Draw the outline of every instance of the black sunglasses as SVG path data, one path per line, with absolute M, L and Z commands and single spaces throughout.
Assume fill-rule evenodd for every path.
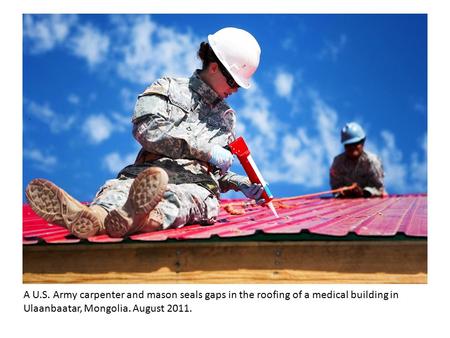
M 219 61 L 217 61 L 219 68 L 226 79 L 226 81 L 229 87 L 232 88 L 236 88 L 236 89 L 240 87 L 236 82 L 228 71 L 223 64 Z

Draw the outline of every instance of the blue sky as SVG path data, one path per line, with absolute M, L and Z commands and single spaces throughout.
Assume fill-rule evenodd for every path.
M 258 40 L 262 48 L 261 62 L 250 90 L 241 90 L 228 100 L 237 113 L 237 130 L 249 143 L 254 158 L 276 197 L 300 195 L 328 189 L 328 169 L 334 156 L 343 151 L 339 141 L 339 131 L 346 122 L 358 121 L 367 131 L 367 149 L 379 155 L 384 164 L 386 186 L 389 193 L 427 192 L 427 16 L 418 14 L 398 15 L 274 15 L 165 15 L 24 15 L 23 22 L 23 180 L 24 186 L 33 178 L 43 177 L 51 180 L 82 201 L 89 201 L 104 181 L 115 176 L 120 169 L 133 161 L 139 149 L 137 142 L 132 138 L 130 118 L 137 95 L 159 76 L 189 76 L 201 64 L 195 56 L 198 46 L 208 35 L 225 26 L 236 26 L 250 31 Z M 237 160 L 232 169 L 242 173 Z M 226 197 L 243 197 L 236 193 Z

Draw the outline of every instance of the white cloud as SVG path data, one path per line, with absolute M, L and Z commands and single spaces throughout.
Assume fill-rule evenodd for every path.
M 279 178 L 285 181 L 298 184 L 302 184 L 308 187 L 316 187 L 322 184 L 328 172 L 328 167 L 324 158 L 324 152 L 322 147 L 317 144 L 311 144 L 311 139 L 307 135 L 305 130 L 301 129 L 295 134 L 290 134 L 285 136 L 283 140 L 282 155 L 283 161 L 285 166 L 285 170 L 281 170 L 282 176 Z
M 96 144 L 101 142 L 109 138 L 113 132 L 122 132 L 130 130 L 131 126 L 131 120 L 129 115 L 123 115 L 116 112 L 111 112 L 108 117 L 102 114 L 92 115 L 88 116 L 81 127 L 83 133 L 87 136 L 89 141 Z M 48 126 L 51 132 L 57 134 L 74 128 L 76 119 L 75 116 L 58 114 L 47 104 L 41 104 L 25 99 L 24 115 L 30 114 Z
M 109 119 L 103 115 L 90 115 L 86 120 L 82 128 L 83 132 L 87 135 L 90 141 L 94 143 L 99 143 L 109 138 L 113 131 L 114 127 Z
M 110 173 L 116 174 L 122 169 L 126 166 L 134 162 L 134 161 L 136 157 L 136 152 L 130 153 L 122 157 L 119 153 L 115 152 L 114 152 L 107 155 L 103 158 L 103 164 L 107 169 Z
M 399 190 L 404 191 L 407 187 L 407 168 L 405 163 L 403 163 L 403 154 L 398 148 L 396 144 L 394 134 L 388 131 L 384 130 L 381 132 L 381 136 L 384 142 L 384 146 L 378 155 L 382 158 L 385 171 L 385 183 L 387 187 L 391 186 Z
M 75 16 L 44 15 L 44 16 L 30 15 L 24 18 L 24 36 L 30 43 L 30 51 L 42 53 L 50 50 L 57 45 L 61 45 L 77 56 L 87 61 L 89 66 L 93 67 L 101 63 L 107 69 L 117 70 L 119 76 L 132 82 L 146 85 L 162 76 L 189 76 L 193 70 L 200 66 L 200 61 L 197 56 L 197 50 L 203 38 L 198 37 L 190 31 L 181 32 L 171 27 L 158 24 L 148 15 L 120 16 L 111 16 L 111 22 L 112 26 L 108 33 L 102 31 L 90 24 L 81 25 Z M 79 24 L 73 29 L 75 21 Z
M 163 75 L 172 76 L 189 76 L 192 70 L 199 66 L 199 62 L 195 54 L 202 39 L 195 36 L 190 32 L 184 33 L 177 32 L 175 29 L 156 24 L 149 16 L 141 16 L 130 22 L 122 22 L 120 18 L 116 18 L 117 31 L 119 35 L 118 39 L 121 43 L 117 48 L 120 60 L 118 66 L 119 75 L 131 81 L 142 84 L 146 84 Z
M 249 123 L 252 127 L 256 129 L 259 134 L 263 135 L 268 142 L 275 142 L 276 134 L 281 125 L 281 123 L 270 113 L 270 103 L 266 96 L 262 92 L 256 83 L 254 81 L 251 87 L 243 93 L 244 106 L 238 110 L 239 114 L 238 124 Z M 244 130 L 248 130 L 247 125 Z
M 382 144 L 376 144 L 370 141 L 367 142 L 367 149 L 379 156 L 382 161 L 385 173 L 385 185 L 388 192 L 393 191 L 397 193 L 414 193 L 427 191 L 427 136 L 422 137 L 421 148 L 422 153 L 420 157 L 418 152 L 413 152 L 409 161 L 405 159 L 402 152 L 397 146 L 394 134 L 386 130 L 381 131 Z
M 38 149 L 24 149 L 23 151 L 23 155 L 24 159 L 29 160 L 34 167 L 41 170 L 45 172 L 51 172 L 55 167 L 57 163 L 57 158 L 54 156 L 46 154 L 45 155 Z
M 77 25 L 78 21 L 77 15 L 24 15 L 24 30 L 25 48 L 30 50 L 31 53 L 43 53 L 51 50 L 58 46 L 62 46 L 69 49 L 77 56 L 86 60 L 90 66 L 94 66 L 104 60 L 109 47 L 109 37 L 98 30 L 91 25 Z
M 85 59 L 91 67 L 96 65 L 104 60 L 109 48 L 110 41 L 108 36 L 102 33 L 97 29 L 90 25 L 85 25 L 78 28 L 76 35 L 72 38 L 70 42 L 69 47 L 75 55 Z
M 281 72 L 278 72 L 275 78 L 274 84 L 276 91 L 278 95 L 285 98 L 289 98 L 291 95 L 292 90 L 294 82 L 294 76 L 291 74 L 287 72 L 279 71 Z
M 132 111 L 136 102 L 137 98 L 137 93 L 130 90 L 131 89 L 126 88 L 122 88 L 120 92 L 121 99 L 123 108 L 127 111 Z
M 328 105 L 319 97 L 317 93 L 313 93 L 313 113 L 315 117 L 316 121 L 316 127 L 320 136 L 320 140 L 321 144 L 324 148 L 325 154 L 327 158 L 331 159 L 339 152 L 340 146 L 338 139 L 337 127 L 338 115 L 336 111 Z
M 82 127 L 83 132 L 88 136 L 89 141 L 95 144 L 101 143 L 107 139 L 115 132 L 121 132 L 125 131 L 130 130 L 131 126 L 130 116 L 124 116 L 120 114 L 113 112 L 107 117 L 102 114 L 95 115 L 91 115 L 87 118 Z
M 289 133 L 284 131 L 280 148 L 281 156 L 279 160 L 271 162 L 265 170 L 271 182 L 288 182 L 292 184 L 301 184 L 307 187 L 313 188 L 322 186 L 328 182 L 328 171 L 332 158 L 338 154 L 339 150 L 339 142 L 336 135 L 337 112 L 329 106 L 321 99 L 317 93 L 311 93 L 313 114 L 315 122 L 315 130 L 311 131 L 304 128 L 300 128 L 294 132 Z
M 347 43 L 347 37 L 345 34 L 341 34 L 338 39 L 334 41 L 327 40 L 323 43 L 325 44 L 321 51 L 319 53 L 319 59 L 330 59 L 334 62 L 337 61 L 338 56 L 339 56 L 345 47 Z
M 77 22 L 77 17 L 74 15 L 47 15 L 43 16 L 35 15 L 24 15 L 23 28 L 23 34 L 26 42 L 30 42 L 29 49 L 31 53 L 41 53 L 46 52 L 52 49 L 56 46 L 63 43 L 69 35 L 71 27 Z M 25 43 L 25 49 L 27 46 Z
M 25 114 L 29 113 L 37 118 L 48 126 L 53 133 L 59 133 L 66 130 L 70 129 L 73 125 L 75 121 L 75 117 L 69 115 L 64 116 L 53 111 L 48 104 L 41 104 L 31 101 L 25 100 Z

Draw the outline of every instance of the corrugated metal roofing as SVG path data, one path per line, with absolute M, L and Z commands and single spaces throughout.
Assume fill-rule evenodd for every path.
M 244 200 L 224 200 L 217 222 L 211 226 L 192 225 L 177 229 L 171 229 L 129 236 L 132 241 L 164 241 L 170 239 L 182 240 L 201 239 L 207 239 L 216 236 L 220 238 L 229 238 L 264 234 L 268 235 L 279 234 L 299 234 L 305 232 L 312 234 L 341 237 L 353 234 L 360 236 L 394 236 L 398 234 L 415 237 L 427 237 L 427 195 L 420 195 L 402 195 L 369 199 L 293 198 L 277 201 L 275 205 L 280 218 L 276 219 L 269 209 L 258 206 L 247 206 L 244 213 L 240 215 L 231 215 L 224 208 L 227 204 L 239 202 Z M 28 205 L 23 205 L 23 245 L 29 245 L 41 243 L 77 243 L 87 241 L 93 243 L 107 243 L 120 242 L 124 239 L 114 239 L 105 235 L 92 237 L 86 240 L 81 240 L 71 235 L 68 230 L 60 226 L 49 224 L 34 213 Z

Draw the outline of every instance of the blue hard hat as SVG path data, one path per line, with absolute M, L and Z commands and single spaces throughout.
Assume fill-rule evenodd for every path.
M 358 123 L 354 122 L 349 122 L 351 123 L 348 123 L 342 128 L 341 133 L 341 142 L 343 145 L 355 143 L 359 142 L 364 139 L 366 137 L 365 133 L 363 129 Z

